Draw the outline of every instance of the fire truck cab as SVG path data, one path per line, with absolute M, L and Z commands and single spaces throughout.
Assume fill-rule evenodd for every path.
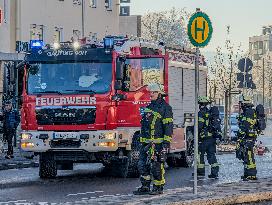
M 170 82 L 179 89 L 179 83 L 169 77 L 169 56 L 165 47 L 161 45 L 152 44 L 145 41 L 106 37 L 102 45 L 89 44 L 78 47 L 67 42 L 55 48 L 49 46 L 33 48 L 31 52 L 26 56 L 24 64 L 22 115 L 21 124 L 22 128 L 21 139 L 21 149 L 27 152 L 33 152 L 38 155 L 40 164 L 39 172 L 40 178 L 52 178 L 56 176 L 58 169 L 73 169 L 73 163 L 96 162 L 104 163 L 105 170 L 113 176 L 121 177 L 138 176 L 137 166 L 140 144 L 139 139 L 141 114 L 144 108 L 151 102 L 147 88 L 150 83 L 157 82 L 164 86 L 165 91 L 169 94 Z M 178 108 L 182 104 L 177 104 L 173 110 L 180 113 L 173 114 L 179 119 L 184 119 L 176 123 L 170 152 L 167 161 L 169 166 L 189 166 L 192 162 L 193 113 L 185 113 Z M 166 97 L 167 102 L 175 101 L 179 96 L 174 93 Z M 181 82 L 183 79 L 175 79 Z

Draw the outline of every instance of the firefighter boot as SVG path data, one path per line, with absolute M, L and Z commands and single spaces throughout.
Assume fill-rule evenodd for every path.
M 163 194 L 163 186 L 159 186 L 153 185 L 153 188 L 151 192 L 150 191 L 150 195 L 158 195 Z
M 133 194 L 136 195 L 146 195 L 150 193 L 150 188 L 147 186 L 143 186 L 139 187 L 136 191 L 133 191 Z
M 255 176 L 241 176 L 241 179 L 244 181 L 257 180 L 259 179 Z
M 141 176 L 140 180 L 142 184 L 142 186 L 137 189 L 137 190 L 132 193 L 135 195 L 145 195 L 150 193 L 150 186 L 151 182 L 150 178 L 149 180 L 150 176 L 146 176 L 146 180 L 145 177 Z
M 218 177 L 219 167 L 217 163 L 210 165 L 212 166 L 211 170 L 211 174 L 207 176 L 209 177 L 208 178 L 214 179 L 218 179 Z
M 218 179 L 218 173 L 217 175 L 211 174 L 207 176 L 209 177 L 207 178 L 214 179 Z

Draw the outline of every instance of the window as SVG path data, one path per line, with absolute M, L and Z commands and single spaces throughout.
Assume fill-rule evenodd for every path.
M 62 40 L 62 33 L 63 29 L 58 27 L 55 27 L 54 36 L 54 42 L 61 42 Z
M 39 25 L 33 24 L 31 25 L 30 26 L 30 40 L 43 40 L 44 27 L 43 25 Z
M 97 0 L 90 0 L 90 7 L 95 8 L 97 7 Z
M 78 41 L 80 39 L 81 33 L 79 30 L 73 30 L 73 39 L 74 41 Z
M 106 93 L 110 91 L 112 79 L 112 67 L 111 63 L 100 63 L 78 62 L 70 62 L 48 63 L 44 62 L 42 63 L 32 63 L 30 66 L 28 78 L 28 93 L 30 94 L 56 91 L 67 94 L 76 93 L 87 91 L 92 91 L 95 93 Z
M 112 11 L 112 0 L 105 0 L 105 6 L 108 11 Z
M 133 91 L 135 91 L 139 89 L 144 86 L 154 83 L 158 83 L 162 85 L 164 84 L 164 60 L 161 58 L 148 58 L 144 59 L 127 59 L 126 62 L 125 75 L 124 86 L 124 90 Z
M 253 49 L 253 42 L 252 44 L 250 41 L 249 46 L 250 51 L 254 50 Z
M 258 48 L 258 42 L 254 42 L 254 50 L 257 50 Z
M 259 49 L 263 49 L 263 42 L 261 41 L 259 41 Z

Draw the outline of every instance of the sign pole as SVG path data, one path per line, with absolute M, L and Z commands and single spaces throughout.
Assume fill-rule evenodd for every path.
M 196 8 L 196 13 L 193 14 L 189 20 L 188 27 L 187 25 L 188 35 L 189 39 L 192 44 L 192 45 L 196 47 L 195 58 L 195 97 L 194 130 L 194 173 L 193 171 L 194 179 L 194 183 L 193 190 L 194 194 L 197 194 L 197 173 L 198 159 L 199 161 L 198 154 L 198 113 L 199 107 L 198 103 L 199 91 L 199 65 L 200 51 L 200 47 L 204 47 L 207 46 L 212 36 L 213 30 L 212 24 L 208 15 L 201 11 L 200 8 Z
M 195 110 L 194 129 L 194 184 L 193 191 L 194 189 L 194 194 L 197 194 L 197 171 L 198 153 L 198 108 L 199 110 L 198 105 L 199 87 L 199 59 L 200 51 L 198 47 L 196 49 L 195 68 Z

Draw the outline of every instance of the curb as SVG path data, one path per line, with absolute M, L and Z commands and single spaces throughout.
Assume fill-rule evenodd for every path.
M 257 193 L 251 193 L 247 194 L 233 195 L 223 196 L 219 198 L 198 199 L 187 201 L 179 202 L 167 203 L 167 205 L 233 205 L 237 204 L 250 203 L 266 201 L 271 201 L 272 199 L 272 192 L 261 192 Z
M 30 168 L 34 167 L 38 167 L 39 165 L 39 163 L 37 162 L 14 162 L 16 163 L 10 162 L 12 163 L 4 163 L 0 164 L 0 171 L 2 170 L 17 169 Z

